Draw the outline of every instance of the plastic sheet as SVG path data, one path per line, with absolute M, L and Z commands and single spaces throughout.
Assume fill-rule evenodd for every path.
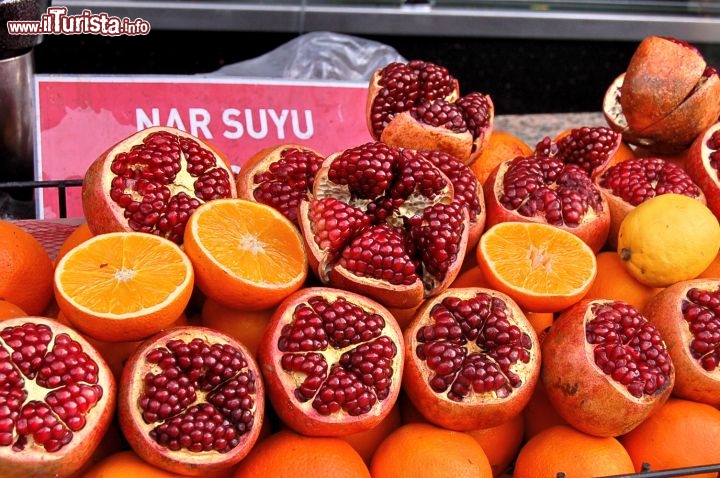
M 269 52 L 258 57 L 225 66 L 205 76 L 225 76 L 305 80 L 368 81 L 376 69 L 395 61 L 404 62 L 408 61 L 393 48 L 382 43 L 358 37 L 331 32 L 312 32 L 301 35 Z

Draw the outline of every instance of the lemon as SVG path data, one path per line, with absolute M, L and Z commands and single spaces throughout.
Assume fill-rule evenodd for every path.
M 663 194 L 643 202 L 627 215 L 620 227 L 617 250 L 629 273 L 642 283 L 654 287 L 664 287 L 677 282 L 694 278 L 703 272 L 711 263 L 717 255 L 720 247 L 720 224 L 710 209 L 698 200 L 679 194 Z

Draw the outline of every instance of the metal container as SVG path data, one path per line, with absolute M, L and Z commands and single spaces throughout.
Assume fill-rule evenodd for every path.
M 32 48 L 26 52 L 0 60 L 0 181 L 26 181 L 34 179 L 34 133 L 35 123 L 34 90 L 34 57 Z

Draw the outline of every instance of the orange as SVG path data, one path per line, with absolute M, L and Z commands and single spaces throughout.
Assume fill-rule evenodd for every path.
M 27 316 L 28 314 L 23 310 L 19 307 L 13 303 L 5 300 L 0 299 L 0 320 Z
M 632 305 L 642 312 L 648 300 L 654 295 L 661 290 L 641 283 L 629 273 L 618 253 L 614 251 L 604 251 L 597 254 L 597 277 L 583 298 L 597 298 L 623 301 Z
M 41 315 L 50 302 L 53 294 L 53 262 L 41 243 L 31 234 L 10 221 L 0 220 L 0 299 L 9 301 L 19 307 L 30 315 Z
M 513 478 L 552 478 L 563 472 L 564 478 L 578 478 L 615 475 L 634 473 L 633 463 L 625 449 L 616 438 L 591 436 L 566 425 L 556 425 L 540 432 L 524 444 L 518 454 L 514 467 Z
M 715 464 L 720 463 L 720 410 L 706 404 L 671 397 L 665 404 L 634 429 L 629 432 L 620 439 L 635 464 L 635 470 L 640 471 L 643 463 L 648 463 L 651 471 L 657 471 L 675 468 Z M 716 478 L 717 472 L 691 475 L 698 478 Z
M 81 478 L 121 478 L 132 477 L 155 478 L 165 478 L 176 477 L 177 475 L 158 468 L 145 462 L 136 454 L 132 451 L 123 451 L 113 454 L 103 459 L 89 469 Z
M 524 433 L 524 424 L 523 417 L 520 413 L 513 418 L 495 427 L 470 430 L 466 432 L 472 437 L 481 445 L 489 461 L 493 472 L 493 476 L 498 477 L 508 470 L 509 466 L 516 456 L 523 441 Z
M 527 318 L 531 324 L 533 328 L 538 335 L 542 334 L 554 321 L 554 314 L 551 312 L 524 312 Z
M 303 240 L 297 228 L 277 210 L 267 205 L 243 199 L 220 199 L 207 202 L 198 207 L 188 220 L 184 238 L 184 247 L 195 268 L 197 285 L 206 296 L 230 308 L 249 310 L 261 310 L 276 306 L 284 299 L 303 285 L 308 273 L 308 259 Z
M 257 311 L 240 310 L 227 307 L 212 299 L 205 299 L 200 314 L 200 323 L 204 326 L 218 330 L 235 338 L 245 345 L 252 354 L 256 354 L 258 344 L 268 325 L 275 309 L 273 308 Z
M 587 293 L 597 274 L 597 262 L 593 250 L 578 237 L 562 229 L 543 223 L 513 222 L 502 222 L 491 227 L 481 237 L 476 252 L 479 264 L 490 287 L 508 295 L 518 303 L 524 310 L 536 312 L 554 312 L 562 310 L 576 303 Z
M 718 253 L 711 263 L 697 278 L 720 278 L 720 253 Z
M 456 279 L 448 286 L 452 288 L 475 287 L 488 287 L 488 284 L 479 266 L 475 266 L 460 273 Z
M 544 386 L 540 383 L 534 390 L 530 400 L 521 413 L 524 421 L 524 435 L 526 440 L 531 438 L 547 428 L 557 425 L 569 425 L 557 412 L 550 401 L 545 390 Z
M 160 236 L 138 232 L 117 232 L 94 236 L 72 249 L 58 262 L 55 273 L 55 296 L 60 310 L 72 325 L 80 331 L 96 339 L 111 342 L 120 342 L 144 339 L 174 323 L 184 312 L 193 290 L 194 274 L 190 260 L 177 244 Z
M 484 184 L 492 171 L 499 164 L 506 160 L 512 159 L 518 156 L 528 156 L 534 151 L 527 143 L 518 137 L 508 132 L 500 130 L 493 130 L 490 136 L 487 144 L 482 152 L 478 157 L 470 166 L 480 184 Z
M 340 438 L 349 443 L 362 457 L 365 463 L 369 465 L 372 456 L 379 445 L 389 434 L 401 425 L 401 418 L 400 407 L 397 402 L 382 421 L 377 425 L 371 429 L 342 436 Z
M 467 433 L 442 428 L 426 423 L 416 422 L 402 425 L 385 438 L 376 450 L 371 460 L 370 469 L 373 478 L 415 478 L 419 477 L 428 478 L 491 478 L 493 474 L 489 461 L 480 444 Z
M 317 478 L 322 477 L 345 478 L 369 478 L 370 474 L 366 465 L 362 458 L 348 442 L 336 437 L 312 437 L 301 435 L 288 429 L 283 429 L 257 443 L 248 455 L 241 461 L 234 474 L 234 478 L 253 478 L 262 477 L 285 478 Z
M 55 261 L 56 264 L 68 251 L 93 236 L 93 235 L 88 226 L 87 222 L 83 222 L 69 235 L 61 245 L 58 251 Z

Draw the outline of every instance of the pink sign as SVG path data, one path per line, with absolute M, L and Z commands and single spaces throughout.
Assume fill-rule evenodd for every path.
M 367 84 L 332 82 L 296 82 L 265 80 L 218 79 L 201 77 L 170 77 L 64 76 L 36 75 L 37 136 L 36 143 L 36 180 L 82 179 L 87 168 L 97 157 L 114 144 L 135 132 L 150 126 L 172 126 L 190 133 L 212 144 L 226 155 L 237 171 L 250 157 L 262 148 L 289 143 L 308 145 L 325 155 L 369 141 L 365 110 Z M 58 218 L 57 190 L 47 189 L 38 194 L 38 216 L 42 218 Z M 81 217 L 80 188 L 67 188 L 67 217 Z

